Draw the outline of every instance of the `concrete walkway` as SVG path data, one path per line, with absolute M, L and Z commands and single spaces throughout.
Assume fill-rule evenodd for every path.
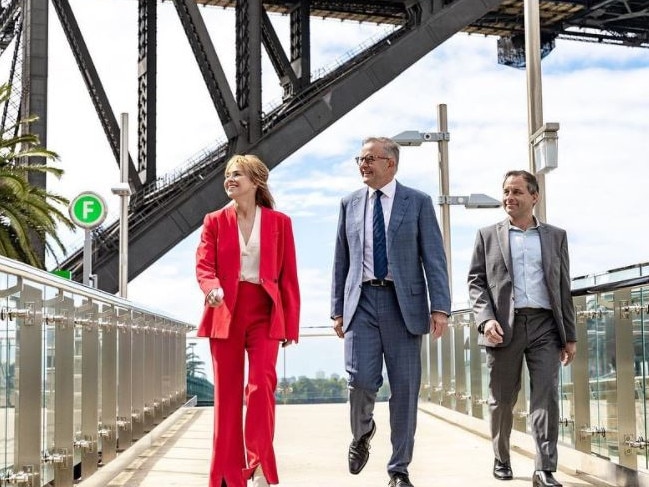
M 277 428 L 275 445 L 282 487 L 364 487 L 387 486 L 388 480 L 385 468 L 390 453 L 387 403 L 380 403 L 376 409 L 377 432 L 372 442 L 370 460 L 362 473 L 356 476 L 347 473 L 347 449 L 350 442 L 348 404 L 294 405 L 281 405 L 277 407 Z M 443 410 L 433 405 L 423 404 L 419 417 L 414 459 L 410 467 L 410 477 L 415 487 L 453 486 L 515 487 L 531 485 L 533 462 L 530 451 L 513 445 L 512 462 L 515 479 L 508 482 L 496 481 L 491 474 L 493 456 L 490 442 L 481 431 L 471 432 L 465 427 L 438 417 Z M 179 418 L 145 453 L 134 459 L 128 468 L 112 478 L 107 487 L 127 486 L 134 487 L 208 486 L 209 463 L 211 452 L 212 408 L 186 408 Z M 563 468 L 555 475 L 566 487 L 608 485 Z M 110 469 L 109 464 L 101 469 Z

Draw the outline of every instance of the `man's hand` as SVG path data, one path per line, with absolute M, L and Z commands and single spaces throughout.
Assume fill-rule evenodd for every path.
M 341 316 L 334 318 L 334 323 L 333 328 L 336 334 L 339 338 L 344 338 L 343 325 L 343 320 L 342 316 Z
M 565 366 L 569 365 L 573 360 L 575 358 L 577 350 L 577 346 L 576 342 L 567 342 L 565 346 L 561 352 L 561 363 Z
M 484 331 L 484 335 L 486 340 L 493 344 L 499 344 L 503 342 L 503 338 L 504 332 L 501 327 L 499 323 L 495 320 L 488 320 L 485 324 Z
M 430 332 L 435 340 L 439 338 L 443 335 L 446 330 L 448 326 L 448 317 L 445 313 L 439 312 L 432 312 L 430 319 Z

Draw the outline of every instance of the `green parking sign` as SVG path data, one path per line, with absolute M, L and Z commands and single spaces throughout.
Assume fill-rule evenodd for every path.
M 74 223 L 80 227 L 87 229 L 93 229 L 99 226 L 105 220 L 107 212 L 106 208 L 106 204 L 103 198 L 99 194 L 88 191 L 80 194 L 71 201 L 69 208 L 69 214 Z

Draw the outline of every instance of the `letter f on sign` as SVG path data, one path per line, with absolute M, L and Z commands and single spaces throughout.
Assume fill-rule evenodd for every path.
M 92 201 L 86 200 L 82 202 L 83 206 L 82 210 L 83 212 L 83 219 L 86 220 L 89 218 L 87 217 L 93 213 L 94 213 L 94 202 Z

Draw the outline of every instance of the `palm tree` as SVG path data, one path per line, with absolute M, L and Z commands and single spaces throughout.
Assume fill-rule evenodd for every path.
M 38 136 L 26 133 L 15 136 L 17 125 L 27 126 L 38 118 L 31 116 L 0 132 L 0 254 L 43 269 L 45 264 L 29 243 L 32 235 L 42 241 L 46 252 L 54 255 L 55 246 L 65 253 L 65 248 L 57 233 L 57 227 L 60 222 L 72 230 L 74 225 L 61 209 L 69 204 L 68 200 L 62 196 L 49 192 L 44 188 L 34 186 L 29 183 L 29 175 L 35 173 L 45 173 L 59 177 L 64 173 L 61 169 L 45 164 L 27 164 L 28 158 L 41 157 L 47 160 L 57 160 L 58 156 L 53 152 L 40 147 Z M 6 103 L 11 92 L 10 84 L 1 84 L 0 89 L 0 104 Z

